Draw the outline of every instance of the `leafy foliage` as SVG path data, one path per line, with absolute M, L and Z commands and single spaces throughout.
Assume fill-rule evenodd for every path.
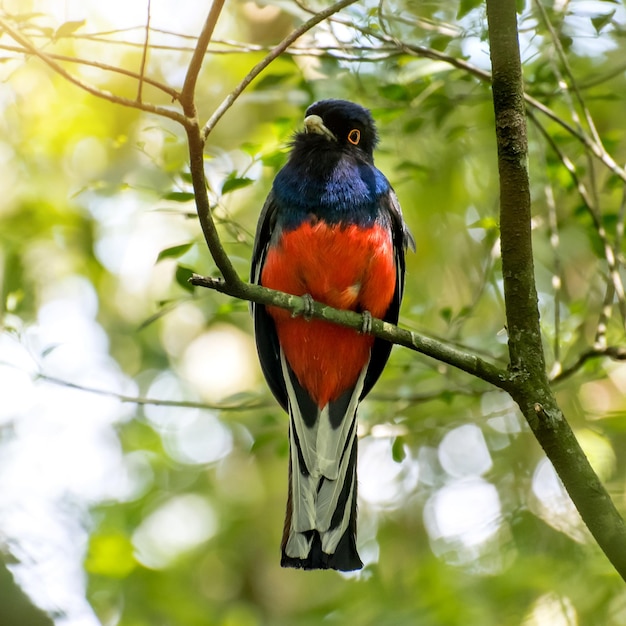
M 2 477 L 1 515 L 42 516 L 74 532 L 63 557 L 88 574 L 86 590 L 68 578 L 60 584 L 89 604 L 102 623 L 138 626 L 144 624 L 390 624 L 624 624 L 624 586 L 589 537 L 510 398 L 449 367 L 396 348 L 383 378 L 361 411 L 360 540 L 368 566 L 360 576 L 282 571 L 277 564 L 287 473 L 286 420 L 267 391 L 257 366 L 246 305 L 189 285 L 191 273 L 216 274 L 195 218 L 184 131 L 168 119 L 89 95 L 19 47 L 4 29 L 2 70 L 11 94 L 2 100 L 0 155 L 6 192 L 0 212 L 0 358 Z M 255 81 L 211 132 L 205 162 L 211 206 L 226 250 L 240 275 L 246 276 L 257 215 L 306 106 L 314 99 L 342 96 L 371 107 L 382 135 L 376 163 L 394 184 L 419 250 L 408 259 L 407 288 L 401 323 L 504 364 L 506 349 L 497 220 L 497 175 L 483 3 L 473 1 L 419 2 L 396 0 L 369 10 L 359 2 L 309 32 Z M 527 94 L 551 110 L 548 116 L 529 101 L 535 266 L 548 362 L 559 400 L 590 460 L 622 510 L 624 498 L 625 371 L 618 348 L 624 348 L 623 238 L 624 210 L 623 62 L 626 15 L 618 2 L 520 3 L 519 18 Z M 136 98 L 137 78 L 86 64 L 87 59 L 140 72 L 144 30 L 130 31 L 125 46 L 93 36 L 101 25 L 80 19 L 59 22 L 23 3 L 3 20 L 59 61 L 67 71 L 110 93 Z M 310 15 L 297 4 L 274 6 L 232 5 L 200 75 L 197 99 L 202 121 L 274 44 Z M 190 20 L 184 33 L 153 21 L 145 76 L 178 89 L 199 24 Z M 6 548 L 24 561 L 20 581 L 52 615 L 71 611 L 71 602 L 57 605 L 43 593 L 51 575 L 25 565 L 43 561 L 38 536 L 29 536 L 24 524 L 8 523 Z M 144 82 L 143 101 L 172 108 L 171 96 Z

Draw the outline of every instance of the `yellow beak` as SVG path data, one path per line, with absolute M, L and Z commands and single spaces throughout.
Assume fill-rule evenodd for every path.
M 321 117 L 317 115 L 310 115 L 305 118 L 304 123 L 305 131 L 308 133 L 313 133 L 318 134 L 324 136 L 329 140 L 337 141 L 336 136 L 325 126 Z

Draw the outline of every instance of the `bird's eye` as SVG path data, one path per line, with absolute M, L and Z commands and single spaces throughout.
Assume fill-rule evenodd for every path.
M 360 140 L 361 135 L 360 130 L 356 129 L 352 129 L 349 133 L 347 137 L 349 142 L 353 144 L 354 145 L 358 145 Z

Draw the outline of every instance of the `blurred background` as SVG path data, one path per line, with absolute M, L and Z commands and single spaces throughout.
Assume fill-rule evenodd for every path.
M 172 121 L 100 99 L 78 87 L 29 53 L 5 28 L 0 38 L 0 553 L 0 624 L 75 626 L 229 626 L 343 624 L 454 626 L 626 625 L 626 589 L 588 534 L 545 456 L 509 396 L 433 360 L 396 347 L 380 382 L 360 408 L 358 548 L 367 566 L 359 573 L 303 572 L 279 568 L 279 548 L 287 491 L 287 421 L 261 378 L 247 304 L 188 285 L 190 273 L 216 274 L 194 213 L 184 131 Z M 222 239 L 240 275 L 247 276 L 254 228 L 264 199 L 311 101 L 328 97 L 352 99 L 372 109 L 382 137 L 375 161 L 394 185 L 417 243 L 417 254 L 409 255 L 401 325 L 458 345 L 503 366 L 507 363 L 498 232 L 498 186 L 484 5 L 477 0 L 359 2 L 306 34 L 252 83 L 216 126 L 205 149 L 206 175 Z M 622 512 L 626 512 L 626 364 L 583 355 L 595 347 L 624 345 L 624 294 L 616 296 L 607 261 L 607 245 L 615 251 L 620 276 L 625 179 L 589 154 L 580 137 L 594 137 L 586 113 L 615 162 L 625 163 L 626 9 L 613 0 L 518 2 L 521 44 L 527 92 L 554 111 L 556 120 L 534 111 L 529 130 L 537 278 L 546 351 L 559 400 L 588 456 Z M 209 4 L 163 0 L 4 0 L 0 5 L 2 22 L 50 56 L 73 77 L 108 93 L 175 108 L 167 92 L 127 74 L 140 74 L 179 90 Z M 227 2 L 199 78 L 197 105 L 202 123 L 267 51 L 324 4 L 241 1 Z

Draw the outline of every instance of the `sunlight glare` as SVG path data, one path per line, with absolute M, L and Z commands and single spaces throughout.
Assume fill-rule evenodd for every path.
M 485 542 L 497 532 L 500 523 L 501 513 L 500 498 L 494 485 L 480 478 L 467 478 L 453 481 L 436 492 L 427 502 L 424 509 L 424 521 L 431 539 L 461 540 L 466 546 L 474 546 Z
M 3 540 L 20 563 L 12 569 L 17 580 L 40 607 L 65 616 L 56 623 L 65 626 L 96 626 L 98 622 L 86 600 L 85 577 L 82 565 L 88 537 L 85 522 L 89 505 L 112 499 L 128 498 L 143 488 L 139 482 L 147 479 L 131 460 L 125 461 L 114 423 L 127 418 L 132 408 L 123 407 L 115 397 L 104 397 L 68 386 L 59 378 L 76 385 L 92 386 L 120 392 L 129 388 L 129 382 L 109 355 L 108 337 L 95 319 L 98 309 L 97 296 L 88 281 L 76 275 L 46 285 L 43 291 L 45 299 L 39 310 L 38 323 L 21 331 L 19 340 L 5 332 L 0 338 L 4 370 L 10 375 L 3 382 L 2 419 L 12 425 L 3 439 L 0 460 L 0 525 L 3 530 Z M 45 379 L 46 372 L 53 375 L 57 382 Z M 45 378 L 32 380 L 41 371 Z
M 543 458 L 538 464 L 535 470 L 532 481 L 532 493 L 529 501 L 531 510 L 552 527 L 564 533 L 576 541 L 583 543 L 588 536 L 588 532 L 584 526 L 579 514 L 562 484 L 551 463 L 547 458 Z
M 257 379 L 257 372 L 254 342 L 250 336 L 232 325 L 224 324 L 215 324 L 207 331 L 192 341 L 184 352 L 181 365 L 184 377 L 191 382 L 198 394 L 210 402 L 222 400 L 235 393 L 244 391 L 253 387 Z
M 490 454 L 481 429 L 477 426 L 472 424 L 465 424 L 446 433 L 439 447 L 439 460 L 442 467 L 450 476 L 457 478 L 479 476 L 487 472 L 493 465 Z
M 548 593 L 538 598 L 534 604 L 531 612 L 522 623 L 522 626 L 578 626 L 578 617 L 574 606 L 571 600 L 566 596 L 560 596 L 555 593 Z
M 209 540 L 217 531 L 217 516 L 208 500 L 194 494 L 185 494 L 168 500 L 146 518 L 134 533 L 133 542 L 137 550 L 136 558 L 147 567 L 157 569 L 164 568 L 179 556 Z
M 393 439 L 368 436 L 359 441 L 359 450 L 357 474 L 359 478 L 359 500 L 375 509 L 394 509 L 406 503 L 407 498 L 413 493 L 418 483 L 419 469 L 417 461 L 411 458 L 408 446 L 406 450 L 407 454 L 401 462 L 395 461 L 392 456 Z

